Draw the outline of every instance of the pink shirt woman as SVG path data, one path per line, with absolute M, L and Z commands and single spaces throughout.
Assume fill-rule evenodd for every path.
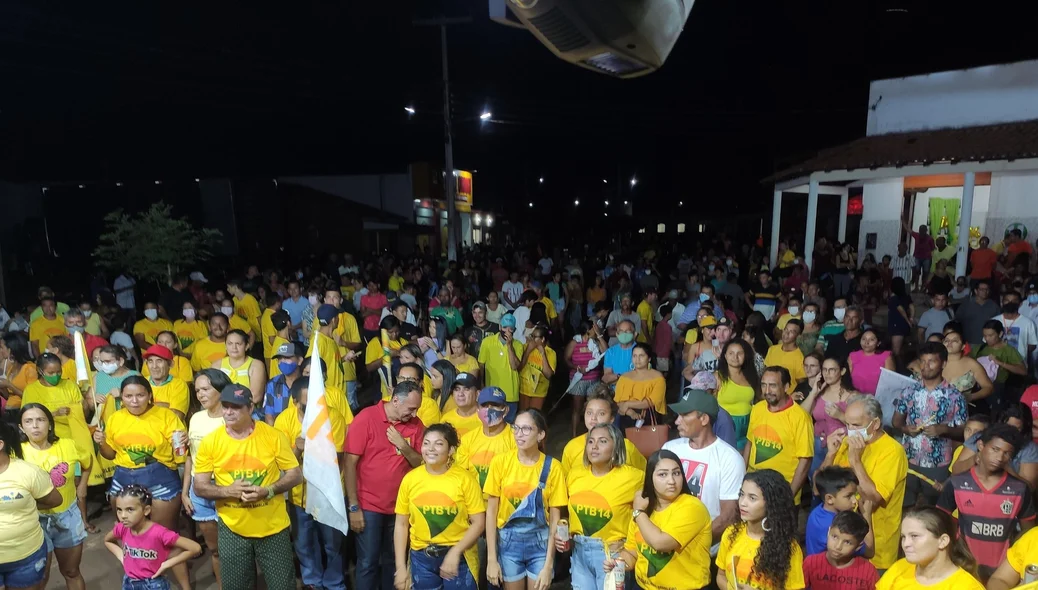
M 871 330 L 866 330 L 862 333 L 861 340 L 862 350 L 851 353 L 848 358 L 853 385 L 859 392 L 874 395 L 876 391 L 882 368 L 890 370 L 895 370 L 894 360 L 891 356 L 890 351 L 878 351 L 878 338 L 875 332 Z

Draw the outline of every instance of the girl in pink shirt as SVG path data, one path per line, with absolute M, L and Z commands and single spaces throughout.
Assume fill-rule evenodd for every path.
M 164 576 L 164 572 L 200 554 L 202 549 L 199 544 L 176 533 L 150 520 L 152 498 L 150 492 L 141 485 L 131 484 L 119 491 L 115 498 L 116 512 L 119 523 L 105 536 L 105 546 L 122 563 L 124 570 L 122 590 L 168 590 L 171 586 Z M 173 548 L 181 550 L 172 557 L 168 557 Z

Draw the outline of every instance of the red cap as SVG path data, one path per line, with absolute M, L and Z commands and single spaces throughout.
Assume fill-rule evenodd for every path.
M 143 354 L 143 358 L 146 359 L 153 356 L 159 357 L 171 362 L 173 361 L 173 353 L 169 349 L 162 345 L 158 344 L 152 344 Z

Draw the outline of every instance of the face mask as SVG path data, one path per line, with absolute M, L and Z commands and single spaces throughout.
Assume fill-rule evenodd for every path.
M 97 367 L 100 371 L 108 375 L 113 374 L 118 368 L 118 364 L 114 362 L 104 363 L 106 362 L 100 362 Z
M 699 297 L 699 301 L 701 302 L 705 302 L 710 300 L 710 294 L 700 293 Z
M 92 310 L 83 310 L 82 312 L 85 318 L 89 319 L 90 318 L 92 314 Z
M 289 375 L 295 372 L 298 367 L 298 363 L 291 361 L 280 361 L 278 364 L 279 369 L 283 375 Z
M 308 300 L 311 305 L 317 305 L 319 301 L 318 296 L 316 295 L 308 295 Z
M 836 308 L 832 311 L 834 311 L 834 316 L 837 321 L 842 323 L 844 319 L 846 311 L 846 308 Z
M 864 428 L 860 429 L 847 429 L 847 436 L 859 435 L 862 439 L 867 440 L 870 438 L 870 434 L 868 432 L 868 424 Z
M 708 270 L 712 273 L 715 269 L 715 265 L 713 264 L 709 264 L 708 266 Z
M 194 319 L 196 315 L 196 310 L 192 309 L 186 309 L 182 312 L 185 319 Z
M 220 310 L 223 314 L 229 317 L 233 315 L 234 313 L 234 308 L 232 307 L 221 307 Z
M 1030 294 L 1032 295 L 1028 295 L 1028 303 L 1032 305 L 1038 305 L 1038 294 Z
M 802 317 L 805 323 L 811 323 L 815 321 L 816 317 L 816 313 L 812 311 L 805 311 Z
M 1019 310 L 1020 304 L 1017 302 L 1008 302 L 1003 305 L 1003 312 L 1011 314 L 1016 314 Z
M 66 326 L 66 329 L 70 335 L 74 335 L 76 333 L 81 333 L 85 332 L 85 328 L 81 326 Z
M 56 386 L 60 382 L 61 378 L 60 374 L 56 375 L 41 375 L 42 379 L 47 383 L 52 386 Z
M 145 309 L 144 312 L 145 317 L 151 321 L 155 321 L 158 317 L 158 311 L 155 309 Z
M 617 338 L 618 342 L 622 344 L 627 344 L 631 343 L 634 339 L 634 333 L 618 333 Z
M 486 426 L 492 428 L 502 423 L 507 412 L 506 410 L 500 410 L 488 407 L 481 407 L 477 413 L 481 422 Z
M 733 259 L 727 259 L 726 262 L 727 266 L 733 266 L 734 262 Z
M 799 312 L 799 307 L 797 306 L 790 306 L 788 309 L 789 313 L 794 316 L 798 314 Z

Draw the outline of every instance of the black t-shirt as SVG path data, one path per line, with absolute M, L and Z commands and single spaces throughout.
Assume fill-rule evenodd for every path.
M 479 352 L 483 339 L 492 334 L 496 334 L 500 332 L 500 328 L 498 324 L 491 322 L 487 322 L 482 328 L 473 324 L 465 327 L 463 333 L 466 343 L 466 348 L 469 354 L 476 358 L 479 358 Z
M 839 334 L 833 334 L 826 336 L 826 355 L 845 360 L 848 358 L 850 353 L 861 350 L 861 334 L 855 337 L 848 339 L 843 332 Z
M 929 292 L 931 295 L 939 293 L 947 295 L 952 290 L 953 286 L 952 276 L 946 274 L 943 278 L 935 274 L 931 278 L 929 286 Z
M 189 289 L 185 288 L 180 291 L 171 288 L 161 295 L 159 303 L 166 313 L 170 321 L 175 321 L 183 318 L 183 304 L 188 301 L 194 303 L 194 299 Z

